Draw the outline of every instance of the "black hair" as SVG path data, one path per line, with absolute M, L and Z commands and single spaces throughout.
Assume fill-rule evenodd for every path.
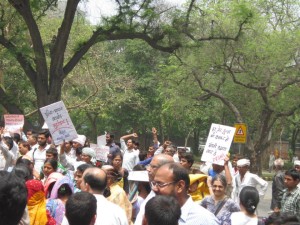
M 52 148 L 47 149 L 46 152 L 48 154 L 52 154 L 55 159 L 59 158 L 58 157 L 58 152 L 56 148 L 50 147 Z
M 33 179 L 33 175 L 29 168 L 26 164 L 22 163 L 17 164 L 14 168 L 13 167 L 12 173 L 20 178 L 24 180 L 24 182 L 28 180 Z
M 227 184 L 227 182 L 225 176 L 221 174 L 216 174 L 212 179 L 212 183 L 211 181 L 212 185 L 215 181 L 220 181 L 226 190 Z
M 82 153 L 82 151 L 83 147 L 79 147 L 77 148 L 76 149 L 76 155 L 81 155 Z
M 58 189 L 57 193 L 57 197 L 60 198 L 67 196 L 71 196 L 73 194 L 72 190 L 68 184 L 62 184 Z
M 95 196 L 90 193 L 86 192 L 79 192 L 70 196 L 66 203 L 65 210 L 65 214 L 67 218 L 70 225 L 88 225 L 92 222 L 91 221 L 96 214 L 97 208 L 97 201 L 95 197 Z
M 88 185 L 92 188 L 90 189 L 96 190 L 102 192 L 104 191 L 106 186 L 107 186 L 107 178 L 106 174 L 104 178 L 99 176 L 97 176 L 90 172 L 87 172 L 84 176 L 83 178 L 85 183 L 90 184 Z
M 94 166 L 90 164 L 85 163 L 80 165 L 77 167 L 77 170 L 81 172 L 82 173 L 84 173 L 85 170 L 89 168 L 93 168 Z
M 265 221 L 265 225 L 299 225 L 299 221 L 296 215 L 294 215 L 290 212 L 281 212 L 279 213 L 272 213 Z
M 45 136 L 47 140 L 50 136 L 50 134 L 49 130 L 43 129 L 39 131 L 38 134 L 39 135 L 45 135 Z
M 142 150 L 140 151 L 138 156 L 140 161 L 142 161 L 146 159 L 147 155 L 147 151 Z
M 58 166 L 58 161 L 54 159 L 49 159 L 45 160 L 44 164 L 48 163 L 52 166 L 55 171 L 57 170 Z
M 123 156 L 121 151 L 115 151 L 117 152 L 113 152 L 112 155 L 112 160 L 118 156 L 120 156 L 122 161 L 123 161 Z
M 20 134 L 16 133 L 13 133 L 13 140 L 17 143 L 19 143 L 21 139 L 21 138 Z
M 171 170 L 173 174 L 173 181 L 175 182 L 179 182 L 177 181 L 183 180 L 185 183 L 185 187 L 187 191 L 190 185 L 190 182 L 188 170 L 182 166 L 178 163 L 169 163 L 165 165 L 167 165 L 169 170 Z
M 245 210 L 250 214 L 254 214 L 256 209 L 259 202 L 259 194 L 256 188 L 251 186 L 245 186 L 241 191 L 239 195 L 240 200 L 240 204 L 244 206 Z
M 157 195 L 148 201 L 145 207 L 145 217 L 148 223 L 148 225 L 178 225 L 178 221 L 181 215 L 181 208 L 177 200 L 172 196 Z
M 3 138 L 9 149 L 10 151 L 12 149 L 14 145 L 13 140 L 11 137 L 4 136 Z
M 297 180 L 298 179 L 299 181 L 300 177 L 300 173 L 295 169 L 290 169 L 286 171 L 285 174 L 285 175 L 290 176 L 291 176 L 293 180 Z
M 182 153 L 181 158 L 183 158 L 187 160 L 187 162 L 191 164 L 191 166 L 192 166 L 194 162 L 194 158 L 192 153 L 187 152 L 183 152 L 185 153 Z
M 6 173 L 1 176 L 0 183 L 0 218 L 1 224 L 10 225 L 15 225 L 19 223 L 24 213 L 25 208 L 27 203 L 27 191 L 24 180 L 21 179 L 12 173 Z

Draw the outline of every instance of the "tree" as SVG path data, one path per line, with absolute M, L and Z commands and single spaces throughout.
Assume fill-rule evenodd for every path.
M 139 39 L 144 41 L 153 48 L 162 51 L 172 53 L 182 45 L 180 38 L 184 35 L 197 42 L 223 38 L 236 40 L 239 35 L 245 21 L 242 20 L 237 26 L 237 31 L 232 39 L 227 35 L 212 35 L 208 29 L 204 27 L 201 35 L 193 36 L 194 29 L 189 26 L 190 22 L 190 15 L 193 13 L 195 1 L 191 0 L 188 8 L 184 11 L 170 9 L 163 5 L 155 5 L 154 1 L 148 0 L 124 1 L 115 0 L 118 5 L 117 14 L 111 17 L 103 18 L 102 22 L 89 33 L 84 34 L 82 40 L 75 46 L 69 46 L 72 30 L 74 30 L 74 20 L 80 0 L 67 0 L 62 21 L 58 26 L 56 31 L 43 40 L 39 24 L 50 9 L 57 8 L 57 0 L 10 0 L 0 4 L 1 11 L 0 32 L 0 43 L 11 55 L 18 63 L 21 67 L 33 88 L 36 95 L 36 107 L 39 108 L 57 101 L 61 99 L 63 82 L 79 62 L 94 45 L 101 42 L 129 39 Z M 3 100 L 10 99 L 8 94 L 2 86 L 0 89 L 1 102 L 6 109 L 11 113 L 21 113 L 22 111 L 19 106 Z M 207 20 L 202 26 L 207 26 Z

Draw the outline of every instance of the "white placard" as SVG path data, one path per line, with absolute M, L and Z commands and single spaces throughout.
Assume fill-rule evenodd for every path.
M 15 133 L 19 133 L 20 135 L 20 129 L 23 128 L 24 124 L 24 115 L 12 114 L 5 114 L 4 117 L 5 124 L 5 128 L 7 132 Z
M 98 136 L 97 139 L 97 144 L 99 147 L 105 145 L 106 145 L 106 135 L 100 135 L 102 136 Z
M 235 131 L 235 129 L 236 128 L 218 124 L 212 124 L 210 130 L 206 143 L 201 159 L 203 161 L 205 161 L 220 165 L 224 165 L 224 159 L 230 149 L 230 148 Z
M 46 123 L 47 124 L 53 140 L 56 145 L 63 143 L 64 140 L 70 141 L 78 137 L 77 133 L 73 124 L 70 118 L 67 110 L 63 102 L 59 100 L 59 102 L 54 103 L 44 107 L 40 108 L 41 113 Z
M 96 153 L 96 160 L 98 160 L 103 162 L 107 162 L 108 158 L 107 156 L 109 153 L 109 146 L 101 145 L 103 146 L 98 146 L 94 148 L 94 149 Z

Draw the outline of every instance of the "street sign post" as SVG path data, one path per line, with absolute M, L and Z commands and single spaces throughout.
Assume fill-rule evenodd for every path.
M 246 124 L 242 123 L 236 123 L 235 126 L 236 130 L 235 131 L 234 139 L 234 143 L 246 143 L 247 139 L 247 128 Z

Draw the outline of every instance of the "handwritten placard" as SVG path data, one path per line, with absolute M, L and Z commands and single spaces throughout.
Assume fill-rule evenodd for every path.
M 203 161 L 205 161 L 220 165 L 224 165 L 224 159 L 230 148 L 235 131 L 235 129 L 236 128 L 218 124 L 212 124 L 210 130 L 206 143 L 201 159 Z
M 23 128 L 24 124 L 24 115 L 12 114 L 5 114 L 4 117 L 5 124 L 5 128 L 8 132 L 15 133 L 19 133 L 20 135 L 20 129 Z
M 46 123 L 47 124 L 53 140 L 55 144 L 60 144 L 65 140 L 70 141 L 76 138 L 77 138 L 77 133 L 73 124 L 70 118 L 67 110 L 63 102 L 59 101 L 50 105 L 40 108 L 41 113 Z
M 100 135 L 102 136 L 98 136 L 97 139 L 97 145 L 99 146 L 106 145 L 106 135 Z
M 104 146 L 103 144 L 102 146 L 98 146 L 95 148 L 94 149 L 96 153 L 96 159 L 103 162 L 107 162 L 108 158 L 107 156 L 109 153 L 109 146 Z

